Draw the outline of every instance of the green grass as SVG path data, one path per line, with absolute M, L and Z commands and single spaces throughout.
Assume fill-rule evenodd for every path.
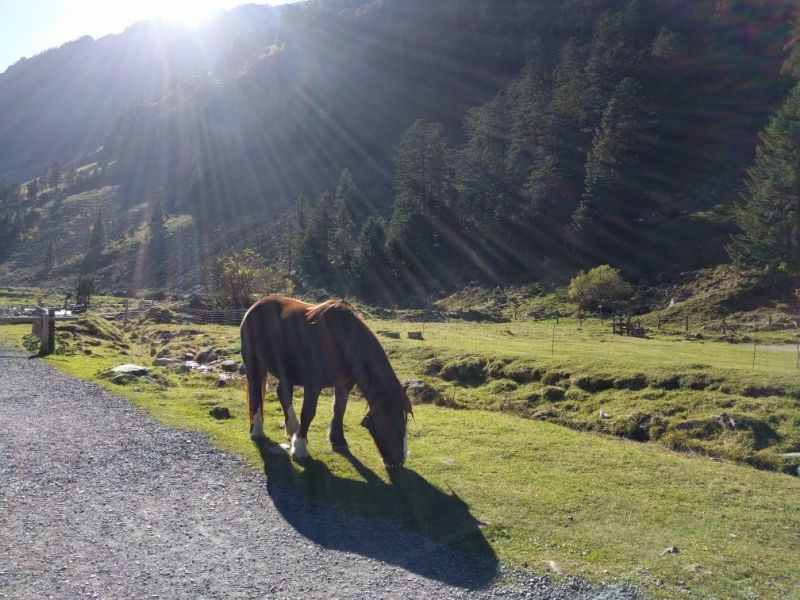
M 473 408 L 510 411 L 520 416 L 544 418 L 579 429 L 588 429 L 639 439 L 660 440 L 670 448 L 703 453 L 745 462 L 763 468 L 796 471 L 799 461 L 780 457 L 784 453 L 800 451 L 800 380 L 796 351 L 759 346 L 755 348 L 752 344 L 728 344 L 709 340 L 689 341 L 673 336 L 642 339 L 609 335 L 608 327 L 596 321 L 561 320 L 557 326 L 554 322 L 515 322 L 506 324 L 369 322 L 373 329 L 401 332 L 400 339 L 380 338 L 401 376 L 423 379 L 438 391 L 438 403 Z M 424 342 L 407 339 L 409 330 L 424 331 Z M 554 386 L 564 391 L 561 398 L 554 399 Z M 719 423 L 737 424 L 729 429 Z
M 157 382 L 120 386 L 99 378 L 99 374 L 122 361 L 148 363 L 152 349 L 167 346 L 177 351 L 209 344 L 232 356 L 238 349 L 234 328 L 144 324 L 127 326 L 127 351 L 105 339 L 84 335 L 70 341 L 74 356 L 54 356 L 47 360 L 67 373 L 97 381 L 117 395 L 123 395 L 161 421 L 177 427 L 205 432 L 217 447 L 236 453 L 274 479 L 285 479 L 311 499 L 352 512 L 390 517 L 443 541 L 493 555 L 520 568 L 543 572 L 547 561 L 553 561 L 570 574 L 580 574 L 592 580 L 643 585 L 653 597 L 693 596 L 786 598 L 800 596 L 800 578 L 796 565 L 797 541 L 800 537 L 800 479 L 736 464 L 672 452 L 657 444 L 644 444 L 566 429 L 549 423 L 483 410 L 460 411 L 432 405 L 417 406 L 409 429 L 411 454 L 408 477 L 391 480 L 381 465 L 376 449 L 358 422 L 364 410 L 363 400 L 352 399 L 345 426 L 355 460 L 331 452 L 325 439 L 331 404 L 323 399 L 309 437 L 313 461 L 296 466 L 249 441 L 242 389 L 215 387 L 215 380 L 197 374 L 176 375 L 157 368 Z M 526 339 L 504 333 L 504 326 L 468 325 L 426 326 L 424 344 L 382 339 L 401 375 L 411 375 L 433 358 L 480 351 L 543 365 L 552 374 L 559 368 L 615 369 L 629 361 L 650 377 L 661 371 L 681 370 L 702 360 L 704 371 L 724 372 L 733 381 L 749 378 L 742 349 L 724 346 L 711 358 L 708 346 L 694 343 L 621 339 L 594 344 L 614 344 L 613 352 L 571 347 L 565 339 L 552 357 L 545 334 L 552 325 L 534 325 Z M 282 443 L 281 414 L 273 393 L 268 394 L 264 424 L 269 438 Z M 0 339 L 11 344 L 29 330 L 29 326 L 0 328 Z M 460 403 L 473 393 L 475 407 L 488 393 L 483 387 L 461 388 Z M 219 422 L 207 414 L 212 406 L 227 406 L 234 418 Z M 771 382 L 784 376 L 781 366 L 763 365 L 763 377 Z M 383 328 L 416 329 L 416 325 L 381 323 Z M 584 343 L 601 334 L 598 329 L 587 328 Z M 675 546 L 679 553 L 661 555 L 666 548 Z

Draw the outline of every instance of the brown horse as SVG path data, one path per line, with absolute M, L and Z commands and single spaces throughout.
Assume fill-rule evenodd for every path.
M 370 407 L 361 424 L 369 430 L 386 466 L 402 466 L 406 456 L 406 434 L 407 418 L 412 412 L 411 404 L 383 349 L 375 336 L 358 316 L 343 303 L 334 300 L 315 305 L 279 296 L 267 296 L 258 301 L 247 311 L 241 326 L 242 355 L 245 366 L 251 437 L 257 439 L 263 436 L 263 403 L 267 374 L 273 374 L 279 381 L 277 395 L 284 412 L 286 432 L 292 439 L 291 452 L 294 458 L 307 457 L 307 433 L 316 412 L 318 398 L 323 388 L 335 387 L 335 397 L 329 440 L 335 450 L 344 451 L 347 447 L 343 429 L 343 419 L 349 394 L 357 383 Z M 293 386 L 303 386 L 304 398 L 299 422 L 292 408 Z

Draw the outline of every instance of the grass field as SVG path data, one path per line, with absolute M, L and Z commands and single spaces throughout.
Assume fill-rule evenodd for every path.
M 797 401 L 788 395 L 749 398 L 733 392 L 748 384 L 793 387 L 795 358 L 790 351 L 752 367 L 752 347 L 725 344 L 619 338 L 606 341 L 598 323 L 578 331 L 575 323 L 561 321 L 552 343 L 552 323 L 487 325 L 469 324 L 424 324 L 424 341 L 381 337 L 401 377 L 424 377 L 438 387 L 445 404 L 454 393 L 458 404 L 475 410 L 454 410 L 445 406 L 418 405 L 409 429 L 411 454 L 405 483 L 389 478 L 367 434 L 357 425 L 365 406 L 358 397 L 350 403 L 345 428 L 355 460 L 331 453 L 325 438 L 331 407 L 323 400 L 309 438 L 313 462 L 279 469 L 266 452 L 249 441 L 242 392 L 238 386 L 217 388 L 215 377 L 192 374 L 177 375 L 157 368 L 153 381 L 118 386 L 98 375 L 121 362 L 149 363 L 154 350 L 167 348 L 172 355 L 212 344 L 224 358 L 239 352 L 236 327 L 141 324 L 76 335 L 66 342 L 73 355 L 48 358 L 54 366 L 77 376 L 96 380 L 116 394 L 123 395 L 160 420 L 180 428 L 204 431 L 220 448 L 239 454 L 256 469 L 267 469 L 269 476 L 287 478 L 309 497 L 351 511 L 394 518 L 441 541 L 493 555 L 520 568 L 543 572 L 551 560 L 569 574 L 581 574 L 593 580 L 643 585 L 652 596 L 800 598 L 800 577 L 796 565 L 797 541 L 800 537 L 800 478 L 668 450 L 664 444 L 638 442 L 567 429 L 554 424 L 498 412 L 499 407 L 512 412 L 521 395 L 564 385 L 565 397 L 550 404 L 599 402 L 610 413 L 646 403 L 666 407 L 682 401 L 688 413 L 719 397 L 735 403 L 727 411 L 756 411 L 773 403 L 796 428 Z M 578 389 L 579 376 L 621 375 L 641 372 L 648 386 L 636 391 L 614 388 L 592 393 Z M 667 390 L 652 387 L 660 376 L 703 372 L 731 391 L 683 388 Z M 480 357 L 484 380 L 467 382 L 441 379 L 449 363 Z M 271 439 L 282 443 L 281 414 L 275 396 L 270 394 L 264 423 Z M 422 324 L 370 322 L 375 329 L 403 332 L 422 330 Z M 539 380 L 521 384 L 506 376 L 539 368 Z M 17 343 L 28 327 L 0 328 L 7 343 Z M 234 418 L 220 422 L 208 416 L 212 406 L 227 406 Z M 569 376 L 549 384 L 548 374 L 568 371 Z M 518 384 L 515 389 L 497 391 L 503 381 Z M 513 396 L 511 408 L 499 406 L 505 395 Z M 438 363 L 439 374 L 430 375 L 432 362 Z M 645 393 L 665 395 L 647 400 Z

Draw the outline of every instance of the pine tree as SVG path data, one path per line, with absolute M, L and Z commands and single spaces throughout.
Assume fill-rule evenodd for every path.
M 442 125 L 417 121 L 406 132 L 397 147 L 396 172 L 396 198 L 387 236 L 387 250 L 392 261 L 404 280 L 414 288 L 420 289 L 437 282 L 447 250 L 441 246 L 443 236 L 448 229 L 447 201 L 451 185 L 447 161 L 447 149 L 442 136 Z
M 584 67 L 581 49 L 578 41 L 574 38 L 570 38 L 561 49 L 559 57 L 559 62 L 553 74 L 553 88 L 551 108 L 555 114 L 574 122 L 581 122 L 585 117 L 584 98 L 586 94 L 584 76 Z
M 99 255 L 106 243 L 106 235 L 102 208 L 98 210 L 97 217 L 90 231 L 89 248 L 89 253 L 93 255 Z
M 737 209 L 737 221 L 742 231 L 729 246 L 729 253 L 736 264 L 749 267 L 783 270 L 791 274 L 800 273 L 800 83 L 792 91 L 782 107 L 777 111 L 760 137 L 761 141 L 756 151 L 755 165 L 749 170 L 745 184 L 744 203 Z
M 383 223 L 378 217 L 369 217 L 362 227 L 355 246 L 352 263 L 353 279 L 359 296 L 367 301 L 390 302 L 392 297 L 392 281 L 389 264 L 385 252 L 386 235 Z
M 584 251 L 599 258 L 615 262 L 627 259 L 635 261 L 635 255 L 630 255 L 631 249 L 637 246 L 636 240 L 642 232 L 644 218 L 652 208 L 648 196 L 652 182 L 646 163 L 656 144 L 650 132 L 652 119 L 638 83 L 629 77 L 619 84 L 603 115 L 601 123 L 594 136 L 592 149 L 587 158 L 585 186 L 582 200 L 573 218 L 574 227 L 582 239 Z
M 305 228 L 299 250 L 298 256 L 299 266 L 306 279 L 314 286 L 327 288 L 336 283 L 330 260 L 331 238 L 331 221 L 333 200 L 329 192 L 322 193 L 316 203 L 310 207 L 305 220 Z
M 55 266 L 56 248 L 55 240 L 51 240 L 48 245 L 46 251 L 44 259 L 44 265 L 47 270 L 51 269 Z
M 151 268 L 153 282 L 155 286 L 162 287 L 166 284 L 167 276 L 167 267 L 166 263 L 167 253 L 166 240 L 167 236 L 166 225 L 166 216 L 164 210 L 164 200 L 162 188 L 157 188 L 151 196 L 149 203 L 148 225 L 149 233 L 148 257 Z
M 635 5 L 631 5 L 628 11 L 606 12 L 600 19 L 594 29 L 590 52 L 585 71 L 586 87 L 585 94 L 587 111 L 599 119 L 616 87 L 624 78 L 637 75 L 638 69 L 638 57 L 632 45 L 635 34 L 633 30 L 636 26 L 636 12 Z

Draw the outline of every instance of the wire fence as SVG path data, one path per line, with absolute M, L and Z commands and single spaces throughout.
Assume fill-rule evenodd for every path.
M 471 321 L 441 313 L 425 319 L 403 321 L 390 311 L 385 311 L 380 318 L 367 318 L 367 322 L 385 344 L 427 348 L 450 354 L 473 354 L 489 358 L 528 359 L 552 362 L 591 364 L 608 367 L 642 365 L 656 368 L 667 365 L 698 369 L 705 367 L 770 370 L 784 373 L 800 371 L 800 329 L 797 322 L 785 317 L 775 318 L 768 316 L 759 321 L 731 322 L 721 319 L 717 322 L 694 323 L 689 317 L 651 316 L 645 321 L 636 318 L 587 316 L 527 315 L 490 322 Z M 190 302 L 163 302 L 148 300 L 128 299 L 88 308 L 98 315 L 112 321 L 143 320 L 165 324 L 190 324 L 238 327 L 244 316 L 246 309 L 224 309 L 202 306 L 192 306 Z M 36 307 L 18 305 L 0 305 L 0 317 L 30 314 Z M 83 312 L 87 307 L 78 304 L 59 307 L 64 316 Z

